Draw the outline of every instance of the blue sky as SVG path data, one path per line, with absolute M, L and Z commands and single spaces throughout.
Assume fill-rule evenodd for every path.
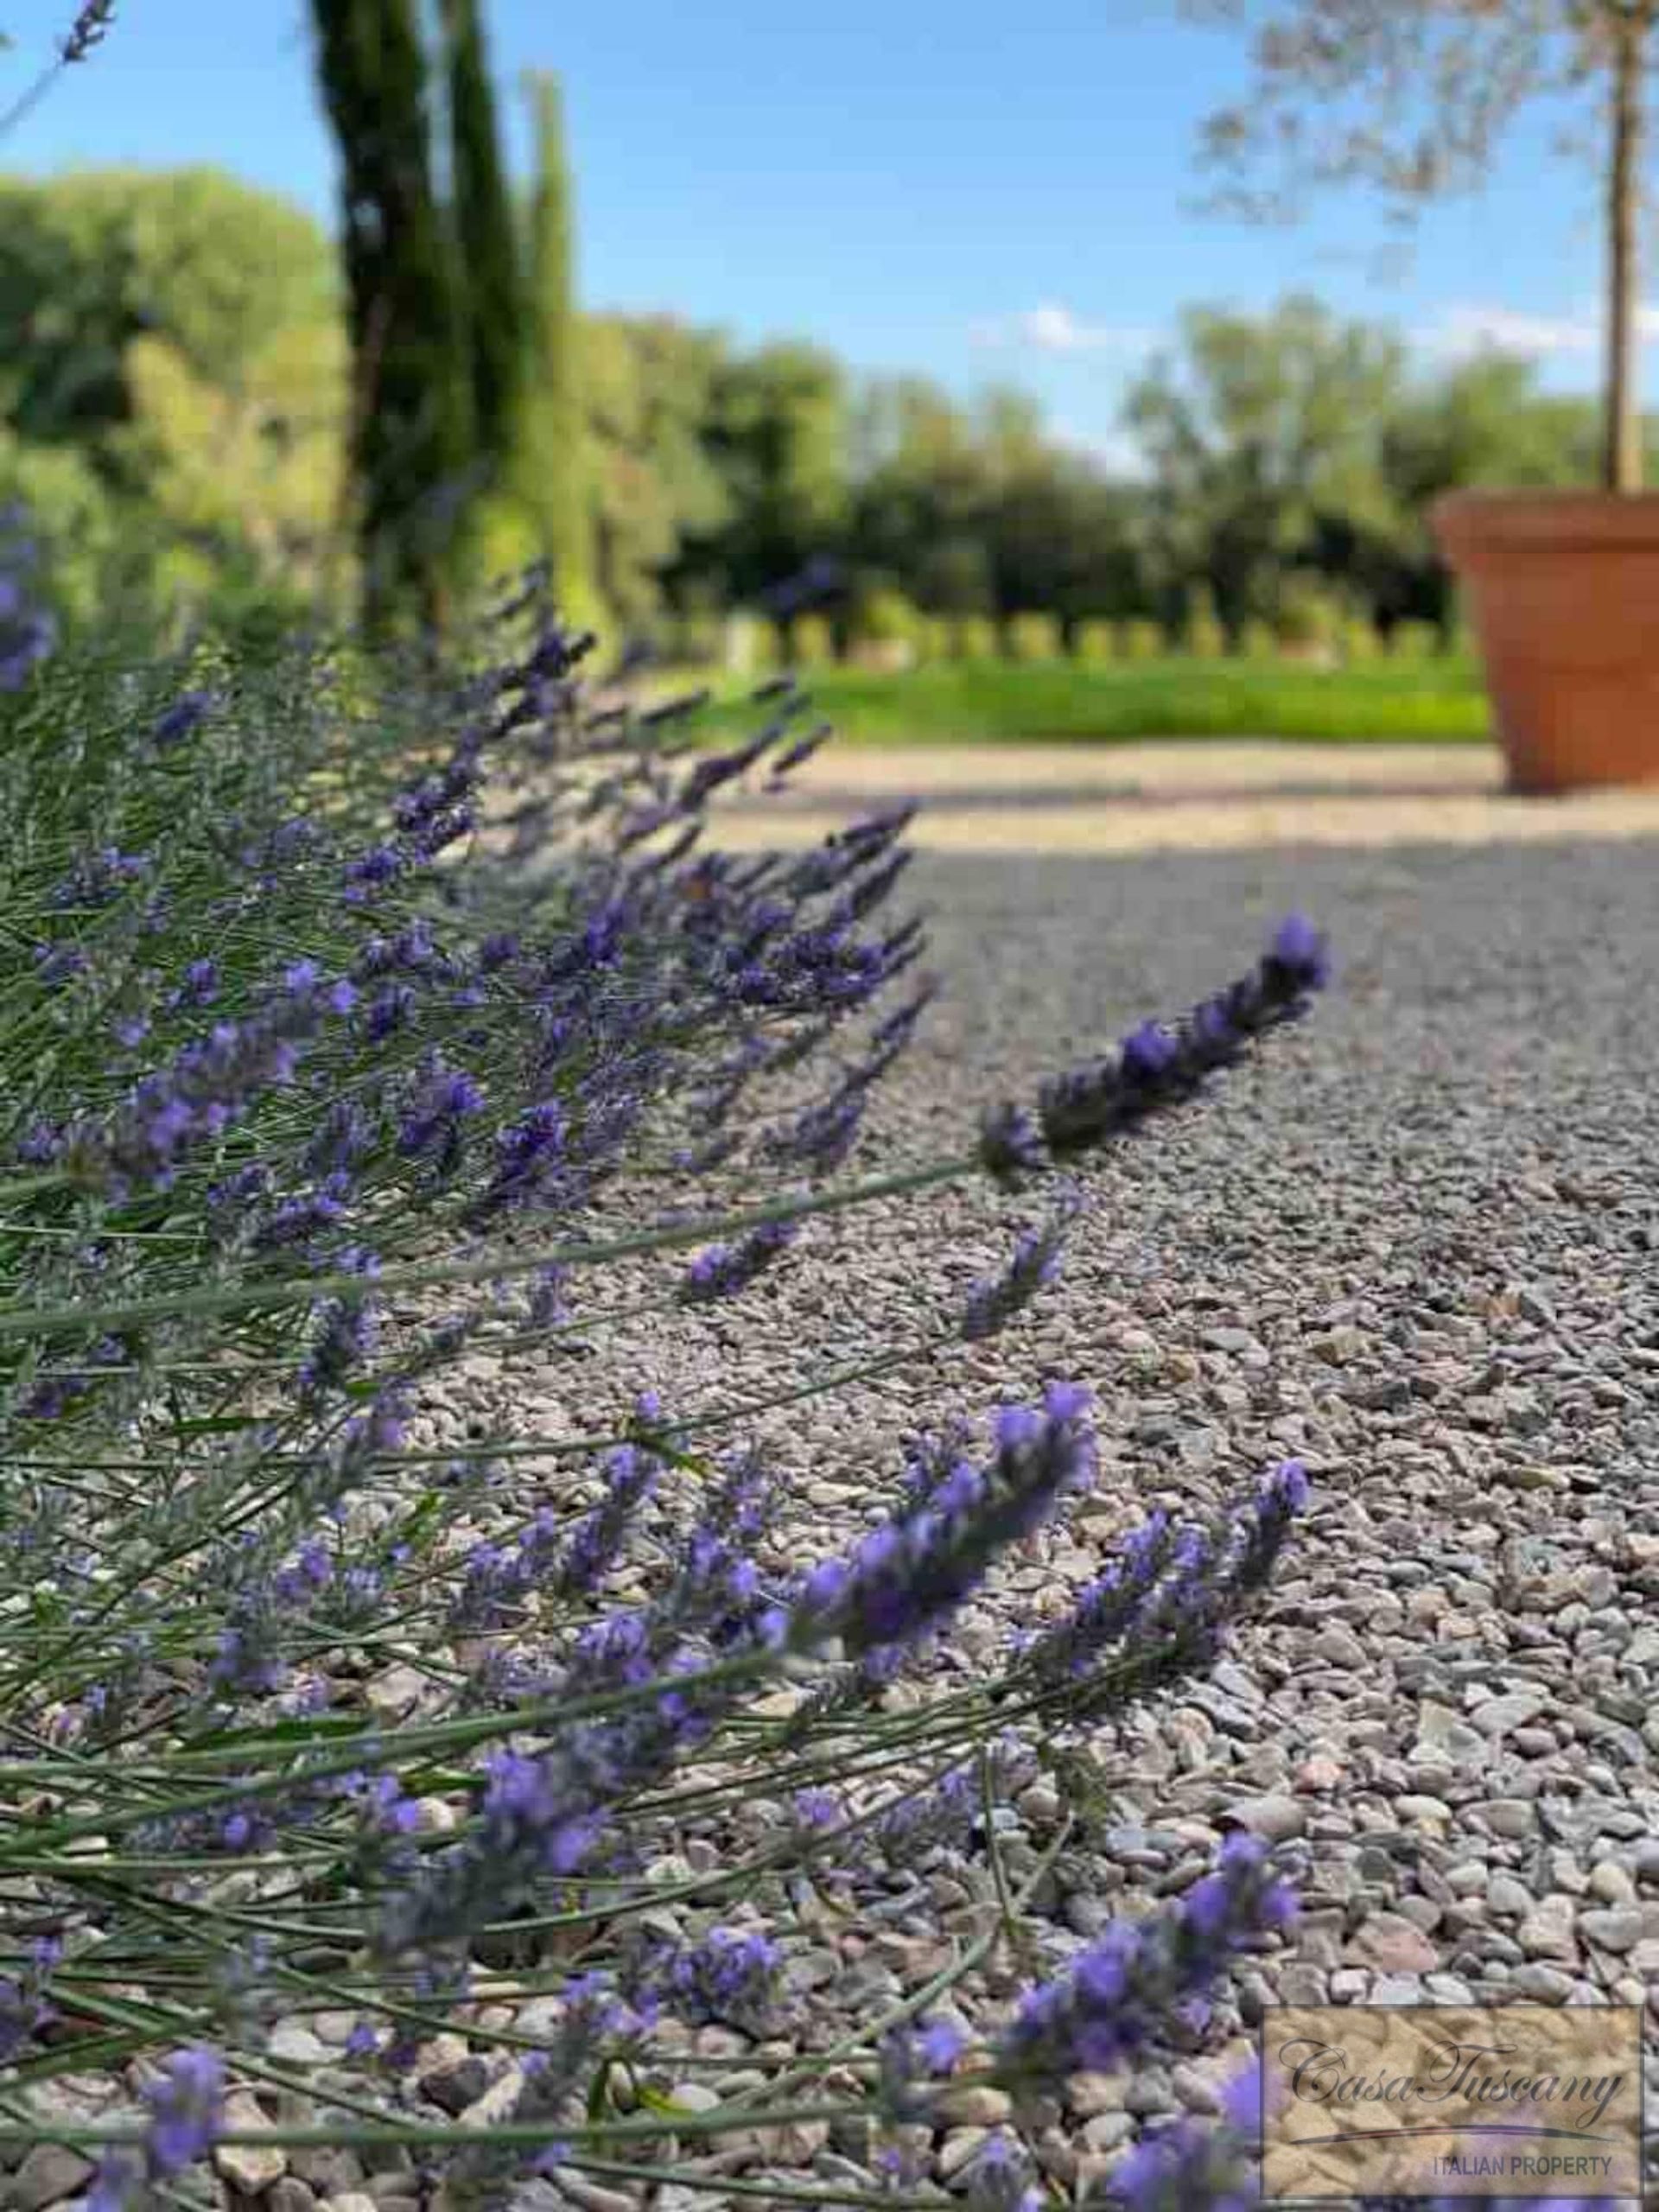
M 589 308 L 670 310 L 751 340 L 781 334 L 817 339 L 861 370 L 926 372 L 963 396 L 995 379 L 1031 390 L 1060 433 L 1110 453 L 1124 385 L 1190 302 L 1259 308 L 1300 285 L 1347 311 L 1395 319 L 1431 353 L 1497 332 L 1535 351 L 1552 386 L 1588 389 L 1596 376 L 1595 307 L 1599 269 L 1593 176 L 1551 154 L 1551 118 L 1528 118 L 1481 197 L 1433 211 L 1404 276 L 1380 282 L 1370 256 L 1384 235 L 1376 207 L 1360 194 L 1325 201 L 1296 230 L 1265 232 L 1193 212 L 1195 133 L 1203 114 L 1243 89 L 1244 55 L 1233 36 L 1181 23 L 1168 0 L 838 0 L 831 6 L 735 0 L 694 10 L 680 0 L 620 0 L 568 11 L 549 0 L 492 0 L 487 15 L 517 156 L 527 150 L 516 73 L 534 63 L 562 73 L 578 194 L 580 292 Z M 334 169 L 313 90 L 307 0 L 128 0 L 95 58 L 63 77 L 2 148 L 7 168 L 40 174 L 75 161 L 220 163 L 331 219 Z M 0 99 L 9 99 L 49 54 L 73 0 L 0 0 L 16 49 L 0 56 Z

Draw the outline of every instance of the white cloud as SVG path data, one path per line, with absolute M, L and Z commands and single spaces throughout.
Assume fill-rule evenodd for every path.
M 1595 356 L 1604 343 L 1601 319 L 1590 311 L 1557 317 L 1535 315 L 1491 303 L 1464 302 L 1445 308 L 1433 323 L 1418 331 L 1419 341 L 1436 353 L 1462 358 L 1490 347 L 1539 359 Z M 1638 310 L 1638 327 L 1644 341 L 1659 338 L 1659 306 L 1649 305 Z
M 979 322 L 973 327 L 975 342 L 992 346 L 1016 345 L 1050 353 L 1070 354 L 1109 351 L 1141 351 L 1154 343 L 1158 334 L 1141 327 L 1090 322 L 1061 302 L 1046 302 L 1008 317 Z

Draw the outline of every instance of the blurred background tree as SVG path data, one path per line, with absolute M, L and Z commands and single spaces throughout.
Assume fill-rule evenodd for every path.
M 545 71 L 526 73 L 524 90 L 532 111 L 537 165 L 531 204 L 524 222 L 519 343 L 523 398 L 516 448 L 507 464 L 522 504 L 533 519 L 533 549 L 550 561 L 559 603 L 569 618 L 584 626 L 607 627 L 607 609 L 598 580 L 592 434 L 587 419 L 582 375 L 585 354 L 575 306 L 573 196 L 557 79 Z
M 1230 25 L 1247 35 L 1254 76 L 1246 97 L 1212 113 L 1204 128 L 1205 160 L 1223 178 L 1219 203 L 1252 217 L 1284 220 L 1308 191 L 1357 182 L 1378 190 L 1394 223 L 1406 226 L 1426 201 L 1475 188 L 1488 175 L 1503 134 L 1529 102 L 1588 94 L 1597 110 L 1593 140 L 1602 191 L 1605 264 L 1604 379 L 1598 455 L 1603 487 L 1619 493 L 1640 489 L 1647 438 L 1637 396 L 1643 171 L 1647 152 L 1647 96 L 1659 29 L 1659 0 L 1182 0 L 1185 14 Z
M 340 234 L 353 360 L 349 466 L 365 575 L 365 613 L 372 629 L 384 629 L 412 607 L 430 629 L 442 628 L 449 609 L 459 510 L 470 479 L 476 485 L 479 432 L 467 309 L 454 238 L 434 187 L 428 65 L 413 0 L 313 0 L 320 91 L 340 158 Z
M 1415 356 L 1387 322 L 1344 319 L 1304 295 L 1255 315 L 1198 307 L 1131 385 L 1116 468 L 1056 437 L 1029 397 L 1004 388 L 963 400 L 921 376 L 860 377 L 819 346 L 779 340 L 753 348 L 674 316 L 582 313 L 575 304 L 573 192 L 556 79 L 527 75 L 536 165 L 518 183 L 504 162 L 481 0 L 442 0 L 429 54 L 415 0 L 319 0 L 318 79 L 342 149 L 340 244 L 286 201 L 214 171 L 96 169 L 0 181 L 0 495 L 29 497 L 63 617 L 88 620 L 123 574 L 217 620 L 258 598 L 293 609 L 362 594 L 372 619 L 442 614 L 451 593 L 547 553 L 564 611 L 582 624 L 719 655 L 728 611 L 772 612 L 780 582 L 806 574 L 820 580 L 784 619 L 810 614 L 842 648 L 904 605 L 903 632 L 863 642 L 931 658 L 1018 636 L 1097 657 L 1188 636 L 1259 653 L 1302 626 L 1312 593 L 1346 658 L 1367 650 L 1361 634 L 1456 619 L 1422 518 L 1440 493 L 1466 486 L 1582 481 L 1597 453 L 1593 404 L 1544 394 L 1529 364 L 1494 352 L 1445 362 Z
M 1149 464 L 1146 518 L 1151 556 L 1160 583 L 1173 592 L 1203 577 L 1213 593 L 1215 615 L 1230 636 L 1251 620 L 1272 619 L 1281 576 L 1310 558 L 1324 531 L 1331 533 L 1333 559 L 1353 549 L 1335 543 L 1338 531 L 1352 540 L 1386 536 L 1397 524 L 1396 502 L 1382 466 L 1377 429 L 1404 393 L 1405 357 L 1399 340 L 1364 324 L 1340 322 L 1315 299 L 1297 295 L 1263 318 L 1196 308 L 1182 318 L 1180 351 L 1156 359 L 1129 393 L 1125 416 Z

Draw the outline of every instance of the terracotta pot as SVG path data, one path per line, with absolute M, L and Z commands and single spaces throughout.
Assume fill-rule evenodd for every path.
M 1435 504 L 1430 520 L 1440 550 L 1464 584 L 1485 666 L 1497 730 L 1508 758 L 1510 788 L 1524 793 L 1659 780 L 1659 494 L 1471 493 L 1451 494 Z

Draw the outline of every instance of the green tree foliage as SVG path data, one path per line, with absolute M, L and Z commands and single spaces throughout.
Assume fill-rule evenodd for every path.
M 607 601 L 637 619 L 642 598 L 655 601 L 644 580 L 676 550 L 673 534 L 658 532 L 649 550 L 613 557 L 607 566 L 626 572 L 601 579 L 597 506 L 608 488 L 610 525 L 616 529 L 619 503 L 612 482 L 594 480 L 598 470 L 585 377 L 592 353 L 579 327 L 575 308 L 573 190 L 566 153 L 559 86 L 550 72 L 526 72 L 523 86 L 531 109 L 536 150 L 536 170 L 523 257 L 526 286 L 523 416 L 519 429 L 514 480 L 533 522 L 537 550 L 551 561 L 556 598 L 569 618 L 585 626 L 605 624 Z
M 353 368 L 350 450 L 365 582 L 365 616 L 379 628 L 411 606 L 431 626 L 444 621 L 458 516 L 475 483 L 472 386 L 454 253 L 435 194 L 432 174 L 426 63 L 413 0 L 313 0 L 320 89 L 340 158 L 340 228 Z
M 1446 617 L 1448 582 L 1431 542 L 1427 517 L 1433 500 L 1446 491 L 1465 488 L 1571 487 L 1594 474 L 1597 429 L 1594 405 L 1587 399 L 1539 393 L 1533 363 L 1488 349 L 1405 395 L 1380 428 L 1381 463 L 1395 503 L 1396 521 L 1386 542 L 1366 548 L 1354 565 L 1354 581 L 1369 602 L 1386 617 L 1441 622 Z
M 1131 400 L 1141 473 L 1120 480 L 1047 436 L 1032 404 L 1004 392 L 964 406 L 920 378 L 855 380 L 812 348 L 767 347 L 747 356 L 724 334 L 664 316 L 580 315 L 571 305 L 569 190 L 556 110 L 534 82 L 545 201 L 523 208 L 524 266 L 535 266 L 523 416 L 507 486 L 471 507 L 467 575 L 478 581 L 550 550 L 565 609 L 582 623 L 652 634 L 674 616 L 714 617 L 825 552 L 836 556 L 843 588 L 805 610 L 847 629 L 860 592 L 891 588 L 918 609 L 917 650 L 942 657 L 963 617 L 995 622 L 1033 609 L 1064 623 L 1077 652 L 1085 624 L 1150 620 L 1179 634 L 1192 587 L 1210 588 L 1230 637 L 1268 632 L 1293 572 L 1315 578 L 1343 613 L 1450 629 L 1453 612 L 1423 515 L 1440 493 L 1465 486 L 1581 482 L 1594 461 L 1593 405 L 1541 392 L 1531 365 L 1497 353 L 1414 367 L 1387 327 L 1346 323 L 1305 300 L 1259 316 L 1194 314 L 1177 353 L 1151 367 Z M 105 563 L 153 570 L 203 605 L 279 588 L 297 598 L 353 582 L 350 298 L 325 234 L 297 209 L 213 172 L 120 170 L 0 181 L 0 410 L 9 473 L 43 468 L 48 504 L 78 517 L 56 561 L 70 598 L 96 604 Z
M 733 523 L 703 547 L 703 560 L 732 600 L 750 600 L 799 571 L 810 559 L 844 543 L 849 504 L 848 386 L 845 371 L 833 355 L 805 344 L 777 342 L 743 357 L 720 349 L 709 385 L 706 443 L 724 488 Z
M 284 590 L 297 599 L 318 596 L 339 586 L 341 549 L 335 524 L 345 487 L 341 438 L 347 367 L 341 329 L 333 323 L 282 333 L 251 354 L 232 383 L 222 387 L 198 373 L 181 348 L 161 336 L 137 337 L 127 348 L 126 375 L 133 410 L 131 421 L 111 433 L 110 442 L 168 537 L 188 546 L 205 563 L 207 579 L 219 572 L 245 589 Z
M 854 654 L 868 657 L 880 664 L 909 665 L 920 657 L 923 619 L 912 602 L 889 581 L 873 578 L 860 585 L 847 624 Z
M 48 181 L 0 178 L 0 410 L 19 435 L 32 442 L 96 443 L 131 414 L 125 349 L 138 334 L 161 334 L 177 346 L 194 372 L 221 388 L 232 385 L 248 359 L 296 327 L 314 327 L 337 315 L 339 283 L 326 240 L 311 219 L 278 197 L 203 167 L 159 172 L 118 168 L 73 171 Z
M 1336 646 L 1343 664 L 1349 666 L 1367 664 L 1379 658 L 1382 649 L 1381 639 L 1372 621 L 1363 613 L 1344 612 L 1340 618 L 1335 633 Z
M 712 569 L 706 551 L 729 524 L 733 510 L 722 470 L 703 435 L 722 347 L 720 339 L 669 318 L 586 318 L 579 327 L 580 372 L 593 464 L 595 578 L 604 601 L 630 627 L 648 627 L 662 607 L 666 585 L 673 605 L 683 613 L 702 613 L 730 601 L 717 563 Z
M 1317 571 L 1298 571 L 1287 575 L 1279 589 L 1274 624 L 1274 633 L 1281 651 L 1299 655 L 1336 657 L 1346 614 L 1341 601 Z
M 29 532 L 42 550 L 41 584 L 55 611 L 73 622 L 90 623 L 96 619 L 110 572 L 124 539 L 119 511 L 88 458 L 70 445 L 28 444 L 0 425 L 0 509 L 21 503 L 29 516 Z
M 1643 436 L 1637 397 L 1643 168 L 1648 137 L 1647 96 L 1659 32 L 1656 0 L 1185 0 L 1186 13 L 1236 25 L 1249 33 L 1255 78 L 1246 99 L 1211 114 L 1204 130 L 1205 158 L 1224 179 L 1220 201 L 1249 214 L 1285 215 L 1306 190 L 1360 182 L 1379 190 L 1395 219 L 1408 221 L 1426 200 L 1476 188 L 1488 174 L 1503 135 L 1529 101 L 1542 97 L 1592 102 L 1605 228 L 1606 337 L 1599 470 L 1606 490 L 1631 493 L 1641 486 Z
M 918 378 L 872 378 L 855 397 L 849 410 L 849 454 L 852 480 L 848 538 L 861 560 L 903 577 L 918 603 L 940 615 L 989 614 L 996 602 L 993 553 L 986 537 L 987 469 L 967 415 L 928 380 Z
M 1218 617 L 1230 629 L 1272 611 L 1278 581 L 1287 568 L 1306 557 L 1321 530 L 1332 523 L 1354 534 L 1387 532 L 1396 520 L 1394 503 L 1379 461 L 1378 427 L 1399 402 L 1405 383 L 1404 347 L 1392 334 L 1365 324 L 1340 321 L 1313 298 L 1297 295 L 1263 317 L 1197 308 L 1183 317 L 1180 353 L 1159 359 L 1130 391 L 1125 417 L 1147 465 L 1147 521 L 1155 569 L 1170 585 L 1201 577 L 1212 585 Z
M 439 0 L 448 92 L 451 190 L 455 237 L 464 273 L 462 310 L 471 383 L 475 449 L 499 479 L 505 474 L 517 442 L 527 350 L 526 297 L 514 208 L 505 176 L 479 0 Z M 549 272 L 540 263 L 535 270 L 537 286 Z
M 41 486 L 31 501 L 46 537 L 60 538 L 54 566 L 68 607 L 131 586 L 143 569 L 188 573 L 210 610 L 219 591 L 270 587 L 303 595 L 345 577 L 337 525 L 346 390 L 337 270 L 321 228 L 288 202 L 207 168 L 157 173 L 128 169 L 74 171 L 47 181 L 0 180 L 0 419 L 9 425 L 9 474 L 22 471 Z

